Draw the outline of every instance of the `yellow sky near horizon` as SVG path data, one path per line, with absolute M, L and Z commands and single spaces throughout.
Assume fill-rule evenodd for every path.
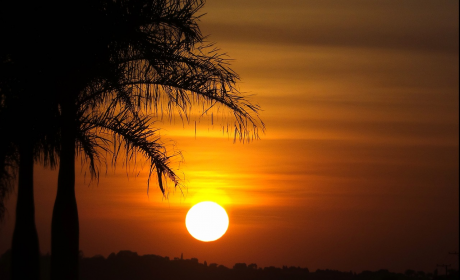
M 437 263 L 450 261 L 448 251 L 458 251 L 459 209 L 459 52 L 459 2 L 427 0 L 344 1 L 208 0 L 200 26 L 203 32 L 233 59 L 232 67 L 241 77 L 240 89 L 263 108 L 260 115 L 267 128 L 260 140 L 249 143 L 233 143 L 233 135 L 223 135 L 218 122 L 211 124 L 209 117 L 199 118 L 196 135 L 193 118 L 189 124 L 158 122 L 162 138 L 169 145 L 173 141 L 185 158 L 178 171 L 185 176 L 185 196 L 172 188 L 167 201 L 153 184 L 147 196 L 145 172 L 128 179 L 122 166 L 101 176 L 99 185 L 87 183 L 77 167 L 77 201 L 79 209 L 81 248 L 86 256 L 129 250 L 144 254 L 191 258 L 232 267 L 235 262 L 257 263 L 259 267 L 290 265 L 319 269 L 354 271 L 386 269 L 402 272 L 409 268 L 433 272 Z M 214 200 L 226 208 L 230 217 L 229 231 L 219 240 L 208 244 L 196 241 L 185 230 L 185 214 L 190 206 L 202 200 Z M 49 252 L 51 212 L 56 190 L 56 172 L 37 167 L 35 177 L 36 218 L 42 252 Z M 13 228 L 15 199 L 12 194 L 5 223 L 0 226 L 0 255 L 8 248 Z

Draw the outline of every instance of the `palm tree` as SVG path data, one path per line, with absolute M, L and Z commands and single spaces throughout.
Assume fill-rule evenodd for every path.
M 96 107 L 99 92 L 90 98 L 83 98 L 84 103 L 77 103 L 78 110 L 76 116 L 76 127 L 72 134 L 74 135 L 74 156 L 79 153 L 86 157 L 92 178 L 98 178 L 98 165 L 105 160 L 100 152 L 112 153 L 112 159 L 114 164 L 120 152 L 124 150 L 126 162 L 140 154 L 150 162 L 150 176 L 154 171 L 158 177 L 160 188 L 164 192 L 163 177 L 171 181 L 177 186 L 179 183 L 179 178 L 169 166 L 169 159 L 176 154 L 168 155 L 166 149 L 162 146 L 159 137 L 155 135 L 156 131 L 151 129 L 152 117 L 133 110 L 131 102 L 127 102 L 128 96 L 123 96 L 125 104 L 120 105 L 116 97 L 109 105 Z M 78 255 L 70 254 L 78 250 L 78 213 L 73 189 L 69 189 L 68 185 L 62 185 L 63 180 L 74 188 L 74 178 L 71 182 L 67 176 L 75 176 L 75 158 L 67 162 L 63 155 L 63 148 L 61 148 L 58 184 L 58 191 L 53 212 L 52 229 L 52 264 L 51 277 L 56 279 L 69 278 L 76 278 L 78 274 Z M 73 164 L 70 170 L 66 164 Z M 69 171 L 65 175 L 63 171 Z
M 14 1 L 1 1 L 0 12 L 0 35 L 3 39 L 0 50 L 0 130 L 2 136 L 0 142 L 0 220 L 5 213 L 4 202 L 8 194 L 13 188 L 14 179 L 17 178 L 18 187 L 15 223 L 12 244 L 12 279 L 39 279 L 39 245 L 35 222 L 33 186 L 33 170 L 34 162 L 39 162 L 52 167 L 56 165 L 57 150 L 59 149 L 56 124 L 57 108 L 46 94 L 41 94 L 40 89 L 44 89 L 46 82 L 40 61 L 40 48 L 30 48 L 29 41 L 38 41 L 36 26 L 24 25 L 22 21 L 33 14 L 33 9 L 20 9 Z M 16 36 L 30 31 L 30 37 Z
M 205 2 L 191 0 L 181 1 L 177 0 L 145 1 L 94 1 L 88 6 L 75 7 L 80 17 L 86 20 L 82 23 L 75 19 L 70 22 L 77 22 L 70 33 L 73 38 L 67 38 L 66 44 L 78 49 L 78 63 L 70 63 L 79 66 L 69 70 L 67 81 L 65 77 L 61 80 L 65 84 L 74 84 L 73 88 L 60 95 L 59 104 L 62 116 L 61 133 L 61 147 L 57 197 L 53 213 L 52 232 L 52 279 L 76 278 L 78 264 L 78 214 L 75 197 L 75 156 L 78 125 L 77 117 L 79 109 L 78 101 L 88 87 L 104 85 L 105 90 L 101 91 L 98 100 L 104 101 L 121 92 L 135 98 L 131 108 L 138 110 L 148 108 L 157 109 L 164 99 L 167 112 L 176 110 L 186 115 L 192 105 L 207 103 L 209 107 L 219 104 L 229 109 L 235 119 L 235 137 L 246 139 L 257 136 L 257 129 L 261 124 L 256 116 L 258 108 L 245 100 L 243 96 L 236 91 L 234 86 L 239 77 L 228 66 L 227 60 L 210 46 L 205 44 L 197 24 L 198 17 L 196 13 Z M 155 169 L 160 188 L 164 191 L 162 178 L 170 178 L 168 169 L 154 161 L 151 170 Z
M 228 60 L 211 45 L 206 44 L 197 24 L 199 17 L 196 12 L 205 4 L 203 0 L 129 0 L 107 1 L 93 1 L 65 2 L 61 12 L 53 14 L 54 10 L 40 2 L 40 18 L 28 21 L 36 26 L 41 56 L 37 61 L 41 66 L 41 72 L 53 79 L 46 92 L 59 112 L 59 166 L 58 191 L 53 212 L 52 229 L 52 279 L 76 279 L 78 266 L 78 214 L 75 196 L 75 152 L 81 150 L 87 155 L 95 174 L 99 148 L 103 148 L 110 141 L 99 134 L 109 132 L 123 140 L 129 151 L 142 151 L 151 162 L 150 174 L 156 175 L 160 188 L 164 193 L 163 180 L 172 180 L 176 186 L 178 179 L 168 165 L 169 157 L 156 140 L 149 140 L 153 132 L 148 130 L 151 117 L 143 116 L 140 111 L 149 109 L 158 114 L 164 104 L 165 111 L 172 114 L 176 111 L 187 118 L 191 107 L 197 104 L 210 108 L 216 105 L 226 108 L 235 118 L 235 138 L 242 140 L 257 137 L 258 128 L 264 126 L 257 116 L 258 107 L 248 101 L 234 88 L 239 76 L 229 68 Z M 66 33 L 54 34 L 56 25 L 65 27 Z M 138 129 L 130 130 L 127 124 L 135 126 L 136 122 Z M 89 109 L 102 112 L 92 116 Z M 64 12 L 71 9 L 71 15 Z
M 33 163 L 34 165 L 33 147 L 31 141 L 17 141 L 17 143 L 10 143 L 8 148 L 13 149 L 9 151 L 3 148 L 2 154 L 3 158 L 2 183 L 0 187 L 2 190 L 2 199 L 4 199 L 8 192 L 11 191 L 12 184 L 10 180 L 17 172 L 18 180 L 18 186 L 16 210 L 15 225 L 14 229 L 11 249 L 13 266 L 11 271 L 13 279 L 39 279 L 39 250 L 38 237 L 35 224 L 34 199 L 33 196 Z M 29 269 L 25 270 L 21 267 L 27 266 Z M 10 132 L 2 129 L 2 132 Z
M 31 94 L 31 90 L 27 85 L 22 86 L 16 82 L 25 82 L 20 78 L 10 79 L 14 76 L 8 75 L 6 71 L 2 71 L 0 86 L 0 94 L 2 102 L 0 106 L 0 130 L 2 134 L 0 146 L 0 219 L 4 214 L 4 201 L 7 195 L 12 190 L 13 180 L 17 176 L 18 187 L 15 224 L 12 243 L 12 279 L 39 279 L 39 250 L 38 237 L 35 224 L 35 218 L 33 188 L 33 170 L 34 162 L 40 162 L 46 165 L 55 166 L 55 159 L 58 146 L 55 139 L 50 133 L 55 127 L 52 120 L 53 110 L 47 107 L 46 99 L 38 98 L 38 95 Z M 3 61 L 0 68 L 4 70 L 9 69 L 8 74 L 15 74 L 16 63 Z M 38 107 L 45 112 L 38 112 Z

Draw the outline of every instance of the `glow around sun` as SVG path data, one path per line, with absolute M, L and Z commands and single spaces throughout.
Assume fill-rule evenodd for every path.
M 225 209 L 218 204 L 210 201 L 204 201 L 206 202 L 201 202 L 193 206 L 188 212 L 186 216 L 186 227 L 189 232 L 194 238 L 205 242 L 214 241 L 218 239 L 224 235 L 228 228 L 229 223 L 229 219 Z

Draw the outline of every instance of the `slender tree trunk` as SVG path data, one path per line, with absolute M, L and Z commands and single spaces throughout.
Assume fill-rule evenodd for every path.
M 58 179 L 58 189 L 53 211 L 52 222 L 51 245 L 51 280 L 57 280 L 65 279 L 68 280 L 74 280 L 78 279 L 79 243 L 79 226 L 78 215 L 75 192 L 75 114 L 72 106 L 62 108 L 63 125 L 61 127 L 61 149 Z
M 39 267 L 39 245 L 35 222 L 33 183 L 33 147 L 28 143 L 21 143 L 19 150 L 20 158 L 18 184 L 18 193 L 16 209 L 16 218 L 14 231 L 12 241 L 12 279 L 31 279 L 38 280 L 40 274 Z

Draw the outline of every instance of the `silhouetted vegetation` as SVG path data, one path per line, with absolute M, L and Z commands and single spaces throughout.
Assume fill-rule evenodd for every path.
M 164 257 L 152 254 L 140 256 L 136 252 L 126 251 L 121 251 L 116 254 L 112 253 L 106 258 L 102 256 L 84 257 L 80 253 L 80 260 L 79 279 L 92 280 L 123 280 L 127 279 L 146 280 L 154 279 L 175 280 L 222 280 L 296 280 L 300 279 L 317 280 L 407 280 L 411 279 L 426 280 L 450 280 L 459 279 L 458 270 L 450 270 L 448 275 L 441 275 L 408 269 L 403 273 L 396 273 L 383 269 L 376 271 L 364 271 L 359 273 L 325 269 L 312 272 L 307 268 L 295 267 L 291 266 L 258 268 L 256 264 L 237 263 L 231 268 L 211 262 L 208 266 L 206 261 L 200 262 L 197 258 L 185 259 Z M 0 279 L 9 280 L 10 256 L 10 251 L 6 251 L 0 258 Z M 49 279 L 49 273 L 50 255 L 43 255 L 41 259 L 41 280 Z
M 4 39 L 0 47 L 0 131 L 3 136 L 0 147 L 0 219 L 4 210 L 3 201 L 12 188 L 8 183 L 18 168 L 18 204 L 12 250 L 13 276 L 17 279 L 38 279 L 38 238 L 35 229 L 33 195 L 33 164 L 58 157 L 58 189 L 53 212 L 51 236 L 52 267 L 51 274 L 53 279 L 78 279 L 79 224 L 75 190 L 75 159 L 80 154 L 87 160 L 92 177 L 98 177 L 98 165 L 105 160 L 104 155 L 111 152 L 115 163 L 121 146 L 125 149 L 127 163 L 141 153 L 149 165 L 149 178 L 154 176 L 161 191 L 167 196 L 166 182 L 179 186 L 180 179 L 170 167 L 169 159 L 177 154 L 166 150 L 151 124 L 166 112 L 170 117 L 176 113 L 183 119 L 188 119 L 195 105 L 199 105 L 204 115 L 213 107 L 225 108 L 230 118 L 223 118 L 224 126 L 233 126 L 235 139 L 248 140 L 258 137 L 258 128 L 264 128 L 258 117 L 258 106 L 248 101 L 235 87 L 239 77 L 230 67 L 226 56 L 206 41 L 198 26 L 199 12 L 205 0 L 123 0 L 115 1 L 99 0 L 63 2 L 57 7 L 54 2 L 26 3 L 9 0 L 0 3 L 0 35 Z

